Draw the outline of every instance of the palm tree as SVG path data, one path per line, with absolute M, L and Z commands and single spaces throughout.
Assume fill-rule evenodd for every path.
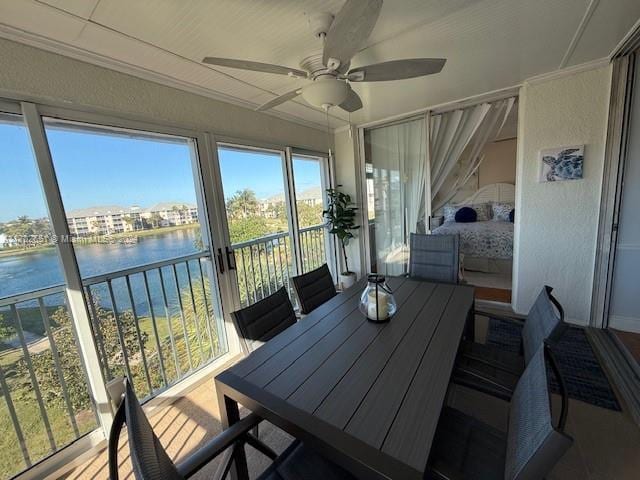
M 249 216 L 256 215 L 258 211 L 259 203 L 254 192 L 250 189 L 247 188 L 236 192 L 227 202 L 227 211 L 232 218 L 248 218 Z

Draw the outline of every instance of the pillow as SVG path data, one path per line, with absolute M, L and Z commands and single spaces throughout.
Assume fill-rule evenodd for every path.
M 455 217 L 455 221 L 458 223 L 472 223 L 477 221 L 477 213 L 475 209 L 470 207 L 462 207 L 456 212 Z
M 491 209 L 490 204 L 486 203 L 482 203 L 480 204 L 473 204 L 469 206 L 475 210 L 477 214 L 477 222 L 484 221 L 489 221 L 490 217 Z
M 446 204 L 443 209 L 444 222 L 454 222 L 455 220 L 455 216 L 458 209 L 458 207 L 454 205 L 450 204 Z
M 463 205 L 446 204 L 443 209 L 444 222 L 452 222 L 456 221 L 455 216 L 458 210 L 465 207 L 470 208 L 476 211 L 477 217 L 475 221 L 488 221 L 490 209 L 488 203 L 481 203 L 483 204 Z
M 511 220 L 509 220 L 509 216 L 510 212 L 514 209 L 514 205 L 511 203 L 493 203 L 492 206 L 493 221 L 503 221 L 507 222 Z
M 512 223 L 514 223 L 514 219 L 515 209 L 512 209 L 509 214 L 509 221 Z

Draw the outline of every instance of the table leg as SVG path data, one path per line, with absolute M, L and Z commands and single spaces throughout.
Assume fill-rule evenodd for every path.
M 225 395 L 217 387 L 218 395 L 218 400 L 222 425 L 223 429 L 226 429 L 240 420 L 238 403 Z M 235 446 L 233 453 L 233 463 L 231 467 L 230 474 L 232 480 L 249 480 L 249 476 L 245 449 L 244 444 Z

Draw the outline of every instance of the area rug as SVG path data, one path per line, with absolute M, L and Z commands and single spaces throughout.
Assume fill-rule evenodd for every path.
M 621 407 L 611 386 L 595 355 L 583 329 L 571 326 L 562 337 L 554 351 L 560 370 L 564 378 L 568 393 L 571 398 L 612 410 L 620 411 Z M 491 318 L 486 342 L 517 354 L 520 350 L 521 326 L 511 322 L 507 322 Z M 550 374 L 552 390 L 558 394 L 559 389 L 551 371 Z

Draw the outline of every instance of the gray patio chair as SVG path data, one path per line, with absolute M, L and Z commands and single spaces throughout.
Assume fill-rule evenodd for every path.
M 448 407 L 444 408 L 440 418 L 431 451 L 429 462 L 430 478 L 439 479 L 471 479 L 540 480 L 544 478 L 574 442 L 564 432 L 568 410 L 568 399 L 565 385 L 550 347 L 544 344 L 533 355 L 514 392 L 510 405 L 508 428 L 506 434 L 458 410 Z M 548 361 L 560 386 L 561 410 L 556 427 L 553 422 L 548 377 L 544 359 Z
M 296 323 L 297 319 L 286 289 L 283 287 L 271 295 L 247 307 L 231 313 L 243 347 L 246 353 L 251 352 L 290 326 Z
M 226 478 L 230 470 L 237 449 L 242 449 L 248 444 L 274 461 L 257 480 L 355 480 L 348 472 L 326 460 L 296 440 L 279 457 L 272 449 L 252 436 L 250 430 L 260 421 L 260 417 L 252 413 L 207 442 L 203 447 L 178 464 L 174 464 L 165 451 L 145 415 L 131 385 L 126 379 L 125 384 L 125 394 L 117 410 L 110 433 L 108 447 L 110 480 L 118 480 L 118 443 L 123 424 L 127 426 L 129 449 L 134 476 L 138 480 L 182 480 L 192 476 L 216 458 L 222 456 L 221 461 L 213 478 Z
M 410 240 L 409 277 L 444 283 L 450 283 L 457 284 L 459 281 L 459 235 L 428 235 L 411 233 Z
M 452 376 L 452 382 L 478 390 L 505 400 L 509 400 L 517 382 L 524 369 L 534 354 L 545 341 L 554 346 L 568 327 L 564 320 L 564 311 L 560 304 L 551 293 L 553 289 L 549 286 L 544 286 L 527 316 L 522 328 L 521 345 L 521 355 L 507 351 L 493 345 L 464 340 L 461 344 L 456 364 Z M 489 315 L 503 322 L 515 322 L 522 325 L 522 320 L 509 317 Z M 480 311 L 476 314 L 488 315 Z
M 333 278 L 327 264 L 323 264 L 321 267 L 301 275 L 292 278 L 295 290 L 299 301 L 302 314 L 307 314 L 327 301 L 337 295 Z

